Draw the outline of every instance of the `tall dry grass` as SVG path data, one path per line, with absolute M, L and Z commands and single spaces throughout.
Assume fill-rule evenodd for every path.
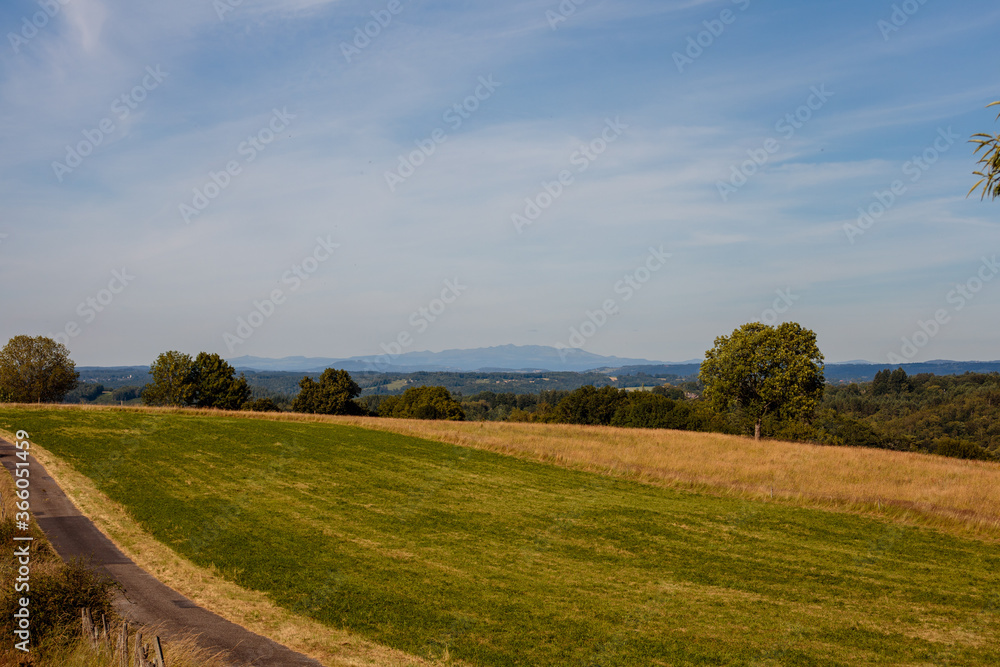
M 366 418 L 337 418 L 339 422 L 445 442 L 652 484 L 763 499 L 775 499 L 800 505 L 884 516 L 988 539 L 1000 539 L 1000 463 L 968 461 L 925 454 L 862 448 L 834 447 L 695 432 L 567 425 L 482 422 L 464 423 Z

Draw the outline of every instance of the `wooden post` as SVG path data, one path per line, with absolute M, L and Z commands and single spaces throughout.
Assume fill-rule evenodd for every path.
M 83 634 L 95 650 L 97 647 L 97 633 L 93 621 L 91 613 L 89 608 L 82 608 L 82 616 Z
M 154 646 L 155 650 L 155 654 L 157 665 L 156 667 L 165 667 L 164 658 L 160 638 L 156 635 Z
M 141 630 L 137 634 L 135 646 L 135 667 L 146 667 L 146 651 L 143 642 Z
M 128 625 L 128 621 L 123 621 L 120 634 L 117 650 L 119 658 L 119 667 L 129 667 L 128 642 L 129 642 Z
M 102 616 L 101 642 L 106 643 L 109 648 L 111 647 L 111 640 L 108 626 L 106 617 L 103 613 Z

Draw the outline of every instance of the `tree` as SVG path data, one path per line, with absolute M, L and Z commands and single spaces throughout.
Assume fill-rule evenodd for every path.
M 817 347 L 815 333 L 795 323 L 784 323 L 776 327 L 757 323 L 748 323 L 737 329 L 730 335 L 717 337 L 713 349 L 707 351 L 698 376 L 705 386 L 705 395 L 717 410 L 726 410 L 736 407 L 741 408 L 754 424 L 754 438 L 760 439 L 762 422 L 765 416 L 774 415 L 782 419 L 797 419 L 810 417 L 822 396 L 824 388 L 823 356 Z
M 378 408 L 378 414 L 382 417 L 436 420 L 446 420 L 461 421 L 465 419 L 465 414 L 460 404 L 453 398 L 445 387 L 437 386 L 424 386 L 422 387 L 410 387 L 401 396 L 392 396 L 383 401 Z
M 597 389 L 592 385 L 586 385 L 575 390 L 559 402 L 556 409 L 559 421 L 565 423 L 592 425 L 609 425 L 619 406 L 627 400 L 626 392 L 611 386 L 607 386 Z
M 196 387 L 194 373 L 195 369 L 194 362 L 190 355 L 175 351 L 169 351 L 160 354 L 150 368 L 153 381 L 146 385 L 142 393 L 142 399 L 145 404 L 156 406 L 185 406 L 190 405 L 195 401 Z
M 347 371 L 328 368 L 321 375 L 318 383 L 307 376 L 302 378 L 299 384 L 300 390 L 292 405 L 292 412 L 337 415 L 358 415 L 366 413 L 353 399 L 359 395 L 361 390 Z
M 872 395 L 877 396 L 891 393 L 898 394 L 912 391 L 912 382 L 902 367 L 898 367 L 896 370 L 892 371 L 885 369 L 878 371 L 875 376 L 872 383 Z
M 201 352 L 193 362 L 192 380 L 195 386 L 193 402 L 197 407 L 207 407 L 230 410 L 238 410 L 250 399 L 251 391 L 243 374 L 239 378 L 235 378 L 235 369 L 217 354 Z
M 977 133 L 971 137 L 970 142 L 978 145 L 973 154 L 978 154 L 982 151 L 978 162 L 981 166 L 982 171 L 974 171 L 974 175 L 981 176 L 980 180 L 972 187 L 967 196 L 971 194 L 981 187 L 982 191 L 981 200 L 988 195 L 993 199 L 1000 197 L 1000 134 L 995 136 L 987 133 Z M 987 108 L 1000 104 L 1000 100 L 987 105 Z M 996 118 L 1000 121 L 1000 113 Z
M 47 337 L 19 335 L 11 338 L 0 352 L 0 397 L 12 402 L 58 402 L 77 385 L 79 374 L 75 369 L 75 364 L 69 357 L 69 351 L 65 346 Z

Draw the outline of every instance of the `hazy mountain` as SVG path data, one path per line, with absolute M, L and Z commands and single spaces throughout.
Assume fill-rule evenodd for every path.
M 363 356 L 344 358 L 323 358 L 289 357 L 274 359 L 245 356 L 228 360 L 236 369 L 315 372 L 330 367 L 342 368 L 351 371 L 374 371 L 387 372 L 504 370 L 528 371 L 535 370 L 560 371 L 584 371 L 599 368 L 614 368 L 643 365 L 662 365 L 667 362 L 651 360 L 598 355 L 578 349 L 559 350 L 553 347 L 505 345 L 486 348 L 445 350 L 441 352 L 410 352 L 397 355 Z

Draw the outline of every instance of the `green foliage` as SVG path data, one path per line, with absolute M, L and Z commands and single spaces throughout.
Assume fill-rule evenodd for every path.
M 978 188 L 982 189 L 981 200 L 988 196 L 994 199 L 1000 196 L 1000 135 L 993 135 L 986 133 L 976 133 L 969 141 L 978 145 L 974 153 L 978 155 L 982 151 L 978 161 L 981 166 L 981 171 L 974 171 L 974 175 L 981 176 L 980 180 L 971 188 L 967 196 L 975 192 Z M 1000 104 L 999 100 L 988 105 L 987 108 Z M 1000 119 L 999 114 L 996 119 Z
M 384 417 L 435 420 L 445 420 L 460 421 L 465 419 L 465 414 L 461 406 L 444 387 L 425 387 L 409 387 L 402 395 L 388 397 L 378 407 L 378 415 Z
M 196 392 L 196 388 L 194 380 L 194 362 L 190 355 L 176 351 L 168 351 L 160 354 L 150 368 L 152 382 L 146 385 L 142 393 L 143 402 L 148 405 L 155 406 L 187 406 L 194 403 Z
M 975 460 L 994 460 L 994 456 L 980 446 L 972 442 L 958 439 L 945 437 L 935 440 L 933 449 L 931 450 L 933 454 L 950 457 Z
M 729 336 L 718 337 L 713 348 L 707 351 L 699 376 L 705 387 L 705 396 L 719 412 L 739 408 L 754 426 L 754 436 L 760 438 L 762 422 L 766 416 L 777 416 L 783 420 L 803 420 L 809 418 L 822 397 L 824 388 L 823 357 L 817 346 L 815 333 L 795 323 L 784 323 L 776 327 L 757 323 L 748 323 L 737 329 Z
M 593 386 L 584 386 L 572 392 L 557 405 L 556 409 L 557 421 L 561 423 L 567 423 L 591 425 L 609 425 L 619 406 L 627 401 L 627 392 L 608 386 L 597 389 Z
M 93 401 L 102 395 L 106 388 L 101 384 L 88 383 L 80 383 L 63 397 L 62 402 L 67 403 L 74 404 Z
M 683 400 L 686 398 L 685 391 L 681 388 L 672 386 L 664 385 L 662 386 L 655 386 L 649 391 L 653 394 L 667 397 L 676 400 Z
M 193 400 L 195 406 L 232 410 L 237 410 L 249 400 L 251 393 L 244 375 L 236 379 L 234 368 L 217 354 L 201 352 L 194 361 L 192 372 L 192 381 L 196 387 Z
M 260 398 L 250 401 L 249 401 L 242 406 L 242 409 L 257 412 L 280 412 L 281 408 L 270 398 Z
M 913 386 L 903 367 L 899 367 L 893 371 L 884 369 L 877 372 L 872 383 L 872 389 L 873 395 L 878 396 L 888 394 L 899 394 L 912 391 Z
M 700 430 L 701 422 L 690 406 L 662 395 L 651 392 L 628 392 L 625 401 L 618 404 L 610 422 L 612 426 L 640 428 L 659 428 L 689 430 Z
M 58 402 L 77 385 L 79 374 L 75 369 L 75 364 L 69 357 L 69 352 L 65 346 L 47 337 L 19 335 L 11 338 L 0 352 L 0 393 L 7 402 Z
M 115 389 L 111 392 L 111 397 L 115 402 L 128 401 L 133 400 L 140 397 L 142 393 L 142 387 L 134 386 L 128 386 Z
M 942 376 L 919 374 L 907 378 L 908 389 L 900 392 L 877 390 L 876 385 L 846 385 L 829 387 L 824 398 L 823 409 L 815 423 L 820 424 L 830 419 L 822 415 L 834 414 L 846 424 L 856 424 L 856 429 L 866 431 L 857 444 L 909 451 L 920 451 L 962 456 L 962 449 L 947 446 L 936 452 L 940 439 L 949 439 L 971 443 L 995 456 L 1000 453 L 1000 373 L 981 374 L 967 373 L 963 375 Z
M 29 597 L 31 645 L 35 651 L 41 645 L 43 654 L 47 645 L 80 634 L 80 608 L 89 607 L 98 620 L 103 613 L 111 623 L 117 616 L 113 605 L 114 593 L 121 588 L 84 561 L 74 560 L 64 564 L 38 529 L 32 526 L 32 535 L 35 539 L 30 544 L 30 591 L 15 591 L 18 561 L 14 554 L 15 545 L 19 547 L 26 542 L 14 542 L 13 537 L 24 533 L 15 529 L 14 518 L 0 520 L 0 628 L 0 632 L 10 643 L 14 635 L 14 612 L 19 608 L 18 598 Z
M 160 355 L 149 369 L 153 380 L 140 393 L 145 404 L 161 406 L 190 406 L 237 410 L 250 398 L 251 392 L 243 375 L 236 379 L 234 368 L 217 354 L 201 352 L 194 359 L 189 355 L 175 351 L 168 351 Z
M 292 412 L 335 415 L 357 415 L 364 414 L 364 409 L 353 400 L 361 393 L 360 388 L 347 371 L 328 368 L 322 373 L 318 383 L 307 376 L 302 378 L 299 384 L 300 390 L 292 405 Z

